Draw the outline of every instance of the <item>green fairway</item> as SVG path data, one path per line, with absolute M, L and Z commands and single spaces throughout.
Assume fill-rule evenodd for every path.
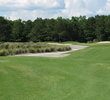
M 53 58 L 33 57 L 0 57 L 0 100 L 110 100 L 110 44 L 95 44 L 85 49 L 73 52 L 72 52 L 70 56 L 62 58 Z

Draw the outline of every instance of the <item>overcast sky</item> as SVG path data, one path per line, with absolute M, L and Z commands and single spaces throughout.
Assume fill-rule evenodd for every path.
M 79 15 L 93 16 L 98 14 L 101 15 L 103 14 L 106 15 L 110 14 L 110 0 L 0 0 L 0 16 L 10 17 L 10 19 L 16 19 L 20 18 L 24 20 L 31 19 L 33 20 L 38 17 L 47 18 L 55 18 L 59 16 L 71 18 L 69 17 L 74 16 L 81 16 Z

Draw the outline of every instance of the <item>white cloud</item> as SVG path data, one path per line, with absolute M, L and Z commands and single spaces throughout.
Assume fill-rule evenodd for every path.
M 106 5 L 102 8 L 100 8 L 97 12 L 97 14 L 102 14 L 100 15 L 105 14 L 110 14 L 110 0 L 107 0 Z
M 0 6 L 9 7 L 23 8 L 32 7 L 34 6 L 39 7 L 44 7 L 45 9 L 45 7 L 49 8 L 56 7 L 60 6 L 58 0 L 0 0 Z
M 87 15 L 93 13 L 87 9 L 86 10 L 86 5 L 84 1 L 82 0 L 65 0 L 65 8 L 66 9 L 62 10 L 62 13 L 69 16 L 69 17 L 74 16 Z
M 60 6 L 58 2 L 58 0 L 35 0 L 33 3 L 38 6 L 50 8 L 52 7 L 56 7 Z
M 28 6 L 28 4 L 27 0 L 21 0 L 23 1 L 19 0 L 0 0 L 0 6 L 4 7 L 2 6 L 7 7 L 13 7 L 14 10 L 14 6 L 15 7 L 19 8 Z
M 72 16 L 74 16 L 87 15 L 85 16 L 94 15 L 98 13 L 96 12 L 106 4 L 106 0 L 64 0 L 65 2 L 65 8 L 66 9 L 62 10 L 62 13 L 71 17 Z M 109 6 L 110 8 L 110 5 Z
M 35 19 L 37 17 L 42 17 L 44 18 L 53 16 L 51 15 L 55 13 L 56 13 L 60 10 L 58 9 L 62 9 L 63 2 L 62 4 L 62 1 L 64 0 L 0 0 L 0 14 L 1 12 L 3 16 L 4 15 L 5 15 L 5 17 L 9 17 L 12 19 L 16 19 L 20 18 L 25 19 Z M 8 12 L 10 13 L 6 16 L 5 11 L 6 12 Z M 4 14 L 3 13 L 4 12 Z
M 99 14 L 110 14 L 110 0 L 0 0 L 0 15 L 4 15 L 11 18 L 12 19 L 22 18 L 23 19 L 35 19 L 37 17 L 49 18 L 53 17 L 55 18 L 59 16 L 67 17 L 76 16 L 84 15 L 89 16 Z
M 33 11 L 27 10 L 24 10 L 20 11 L 15 12 L 17 11 L 15 11 L 11 12 L 10 17 L 10 19 L 15 20 L 20 18 L 24 20 L 28 20 L 29 19 L 33 20 L 37 18 L 37 17 L 41 17 L 39 18 L 43 17 L 41 18 L 51 17 L 51 14 L 48 14 L 49 12 L 48 13 L 42 10 L 31 10 Z

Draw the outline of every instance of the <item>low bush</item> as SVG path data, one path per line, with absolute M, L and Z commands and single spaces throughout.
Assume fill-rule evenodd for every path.
M 9 55 L 9 51 L 4 49 L 3 49 L 1 50 L 0 51 L 0 56 L 5 56 Z
M 6 42 L 8 43 L 0 43 L 0 56 L 14 55 L 18 54 L 31 53 L 37 53 L 48 52 L 63 51 L 71 50 L 72 49 L 68 46 L 60 45 L 52 45 L 40 43 L 10 43 Z

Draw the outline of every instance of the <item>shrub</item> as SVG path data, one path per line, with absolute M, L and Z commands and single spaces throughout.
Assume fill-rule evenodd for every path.
M 9 55 L 9 52 L 6 50 L 0 50 L 0 56 L 5 56 Z
M 61 46 L 57 45 L 52 45 L 40 43 L 16 43 L 18 42 L 14 43 L 12 43 L 6 42 L 8 43 L 0 43 L 0 56 L 15 55 L 15 54 L 30 53 L 36 53 L 47 52 L 62 51 L 70 50 L 71 48 L 68 46 L 67 46 L 59 45 Z

